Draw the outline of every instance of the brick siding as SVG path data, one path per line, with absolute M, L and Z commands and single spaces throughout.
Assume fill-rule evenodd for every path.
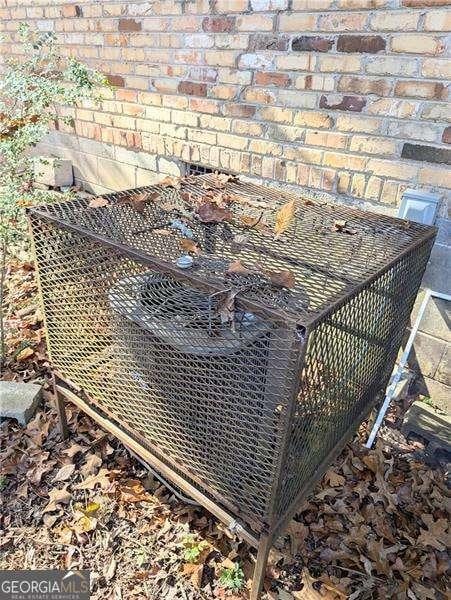
M 8 0 L 0 10 L 0 28 L 6 36 L 2 52 L 12 54 L 16 49 L 15 32 L 20 21 L 28 21 L 37 28 L 56 32 L 64 54 L 73 55 L 107 74 L 113 87 L 99 107 L 88 105 L 73 111 L 74 128 L 60 123 L 49 148 L 70 156 L 76 165 L 78 179 L 94 187 L 109 189 L 154 181 L 156 173 L 178 173 L 183 160 L 247 175 L 256 179 L 307 188 L 381 206 L 383 210 L 394 211 L 406 186 L 446 191 L 451 185 L 451 173 L 448 166 L 450 134 L 447 79 L 451 70 L 446 50 L 451 14 L 447 0 L 156 0 L 137 2 L 30 0 Z

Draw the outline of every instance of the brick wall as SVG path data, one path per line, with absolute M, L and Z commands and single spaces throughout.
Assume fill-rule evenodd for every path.
M 1 0 L 1 28 L 7 36 L 2 51 L 13 54 L 16 29 L 20 21 L 33 22 L 38 29 L 56 31 L 64 54 L 75 56 L 107 74 L 114 87 L 99 107 L 87 105 L 74 111 L 74 128 L 61 124 L 43 150 L 72 159 L 77 180 L 97 192 L 153 183 L 162 174 L 179 174 L 189 162 L 247 175 L 258 180 L 296 187 L 394 214 L 406 186 L 438 191 L 445 197 L 451 185 L 450 156 L 451 131 L 447 89 L 451 68 L 447 53 L 451 20 L 450 0 L 155 0 L 135 2 L 113 1 Z M 443 202 L 440 211 L 441 236 L 436 247 L 436 268 L 431 270 L 432 285 L 450 293 L 444 270 L 449 263 L 447 207 Z M 449 385 L 449 369 L 442 378 Z

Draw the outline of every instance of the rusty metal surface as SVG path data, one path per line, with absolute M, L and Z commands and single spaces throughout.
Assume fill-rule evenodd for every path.
M 153 187 L 105 196 L 109 204 L 92 208 L 84 198 L 31 210 L 30 214 L 52 362 L 62 374 L 82 388 L 92 401 L 148 444 L 156 456 L 260 532 L 280 525 L 317 469 L 386 385 L 434 238 L 434 229 L 337 205 L 320 205 L 298 198 L 295 218 L 278 238 L 273 234 L 275 214 L 291 197 L 267 188 L 229 181 L 219 190 L 236 198 L 228 207 L 233 216 L 228 222 L 205 224 L 188 212 L 182 194 L 188 194 L 190 203 L 199 204 L 206 192 L 217 194 L 212 175 L 189 177 L 180 187 Z M 190 269 L 180 269 L 176 263 L 186 234 L 173 224 L 183 220 L 199 250 Z M 289 269 L 296 281 L 292 289 L 273 284 L 266 274 Z M 239 259 L 252 273 L 226 274 L 231 262 Z M 145 191 L 156 196 L 152 201 L 136 207 L 136 197 Z M 224 304 L 231 303 L 234 320 L 224 319 Z M 350 233 L 337 230 L 336 221 L 345 221 Z M 242 225 L 250 220 L 261 227 Z

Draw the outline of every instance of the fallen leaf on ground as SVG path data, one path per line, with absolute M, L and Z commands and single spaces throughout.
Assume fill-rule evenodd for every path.
M 60 489 L 54 489 L 49 492 L 49 501 L 45 508 L 44 507 L 43 513 L 51 512 L 57 509 L 59 504 L 67 504 L 71 499 L 71 493 L 67 489 L 67 485 Z
M 22 350 L 16 355 L 16 360 L 19 361 L 23 361 L 29 358 L 34 355 L 34 351 L 31 347 L 27 347 Z
M 68 480 L 72 475 L 75 469 L 75 465 L 73 464 L 66 464 L 59 469 L 55 476 L 53 480 L 55 482 Z
M 121 482 L 118 488 L 118 492 L 120 501 L 128 503 L 134 503 L 144 501 L 151 501 L 152 497 L 144 488 L 142 484 L 139 480 L 131 479 L 124 482 Z
M 324 478 L 327 483 L 333 487 L 341 486 L 345 483 L 346 479 L 332 470 L 328 470 L 324 476 Z
M 111 482 L 109 477 L 110 473 L 107 469 L 101 468 L 97 475 L 91 475 L 86 478 L 81 482 L 73 486 L 73 490 L 94 489 L 98 484 L 103 489 L 110 487 Z
M 102 459 L 98 455 L 94 454 L 89 454 L 86 458 L 86 462 L 80 468 L 80 472 L 83 476 L 87 476 L 95 473 L 102 464 Z

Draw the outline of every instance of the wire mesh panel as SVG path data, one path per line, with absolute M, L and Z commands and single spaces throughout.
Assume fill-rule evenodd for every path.
M 30 210 L 51 358 L 60 372 L 81 387 L 90 400 L 143 441 L 158 457 L 258 532 L 270 530 L 280 523 L 326 456 L 349 431 L 386 385 L 432 244 L 434 229 L 340 206 L 322 205 L 235 180 L 229 176 L 203 175 L 144 189 L 104 196 L 90 201 L 80 199 Z

